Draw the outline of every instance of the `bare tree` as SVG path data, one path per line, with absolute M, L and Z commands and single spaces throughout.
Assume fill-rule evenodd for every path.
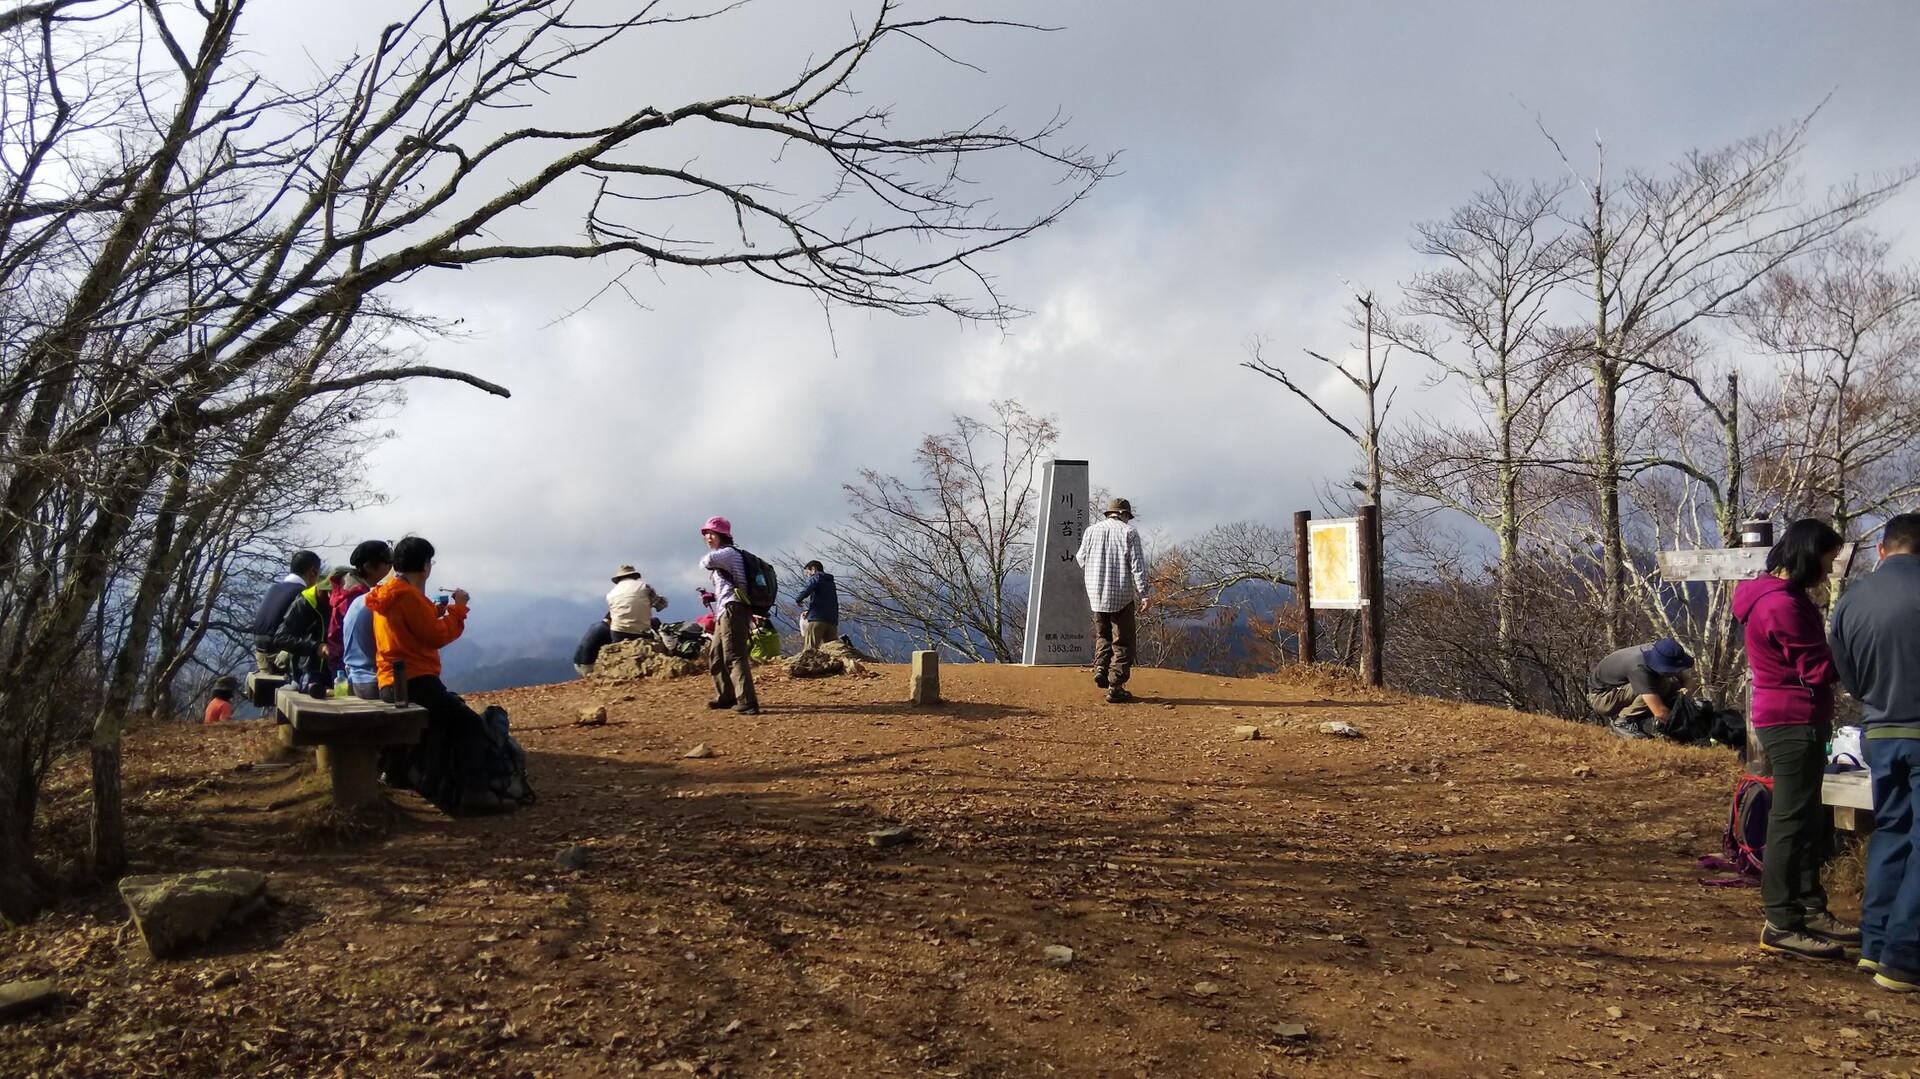
M 1774 387 L 1750 400 L 1749 471 L 1755 494 L 1780 505 L 1789 516 L 1824 515 L 1844 534 L 1852 535 L 1860 521 L 1904 510 L 1920 492 L 1920 454 L 1913 435 L 1920 426 L 1920 267 L 1887 265 L 1889 244 L 1868 232 L 1856 232 L 1792 265 L 1775 271 L 1737 305 L 1735 322 L 1743 337 L 1778 360 Z
M 1519 647 L 1520 553 L 1523 530 L 1551 505 L 1536 462 L 1570 389 L 1568 348 L 1549 320 L 1574 256 L 1554 215 L 1566 185 L 1522 184 L 1497 178 L 1444 220 L 1417 225 L 1415 250 L 1441 264 L 1418 274 L 1403 287 L 1404 299 L 1395 318 L 1382 320 L 1380 335 L 1433 365 L 1436 382 L 1453 381 L 1465 391 L 1474 418 L 1461 422 L 1426 418 L 1389 443 L 1387 471 L 1401 491 L 1462 513 L 1493 532 L 1497 545 L 1495 640 L 1500 661 L 1503 703 L 1521 708 L 1526 700 Z
M 858 483 L 844 485 L 850 507 L 847 523 L 824 529 L 826 558 L 846 570 L 839 578 L 849 620 L 862 620 L 890 628 L 926 647 L 977 661 L 1018 662 L 1025 628 L 1025 597 L 1015 579 L 1030 573 L 1038 496 L 1039 468 L 1060 434 L 1052 417 L 1035 416 L 1011 400 L 994 403 L 990 422 L 957 415 L 950 431 L 926 436 L 914 456 L 917 477 L 910 480 L 872 470 L 863 470 Z
M 1621 496 L 1627 457 L 1618 418 L 1623 382 L 1638 369 L 1673 373 L 1663 362 L 1672 339 L 1727 311 L 1739 297 L 1769 273 L 1852 226 L 1920 174 L 1914 166 L 1838 185 L 1817 200 L 1806 201 L 1795 169 L 1811 116 L 1713 151 L 1692 151 L 1665 173 L 1631 170 L 1618 180 L 1607 177 L 1603 147 L 1591 178 L 1581 177 L 1587 207 L 1569 220 L 1581 258 L 1580 274 L 1592 316 L 1588 356 L 1596 420 L 1589 464 L 1598 502 L 1603 609 L 1610 648 L 1622 643 L 1629 568 Z M 1701 401 L 1714 403 L 1717 391 L 1695 382 Z M 1737 518 L 1738 493 L 1729 489 L 1729 504 Z M 1716 405 L 1730 417 L 1735 402 Z
M 1024 132 L 990 120 L 927 130 L 860 95 L 863 70 L 896 49 L 941 51 L 942 36 L 1016 25 L 942 14 L 908 18 L 886 0 L 836 48 L 726 96 L 637 105 L 618 93 L 564 113 L 540 105 L 543 90 L 666 25 L 741 17 L 742 4 L 719 3 L 683 16 L 646 2 L 609 21 L 583 21 L 565 0 L 431 0 L 384 29 L 366 51 L 303 86 L 284 88 L 248 69 L 241 44 L 249 0 L 77 0 L 0 9 L 0 85 L 9 108 L 0 127 L 0 869 L 0 919 L 31 915 L 49 882 L 32 858 L 32 824 L 40 776 L 80 697 L 53 693 L 53 679 L 99 643 L 106 610 L 120 610 L 127 629 L 93 714 L 94 869 L 110 875 L 126 862 L 119 818 L 119 731 L 165 597 L 192 550 L 193 506 L 245 494 L 242 470 L 197 488 L 198 449 L 214 431 L 243 428 L 265 453 L 310 403 L 417 378 L 445 378 L 504 395 L 505 390 L 463 372 L 394 359 L 370 364 L 354 344 L 370 332 L 434 333 L 440 327 L 388 301 L 392 286 L 422 273 L 531 259 L 605 259 L 616 282 L 631 269 L 738 271 L 836 303 L 992 319 L 1009 313 L 977 259 L 1052 222 L 1105 174 L 1111 161 L 1061 144 L 1057 122 Z M 765 148 L 766 178 L 687 163 L 688 134 Z M 1015 195 L 1057 183 L 1045 201 L 989 209 L 974 162 L 992 162 L 994 194 Z M 528 215 L 533 202 L 577 206 L 577 236 L 557 236 Z

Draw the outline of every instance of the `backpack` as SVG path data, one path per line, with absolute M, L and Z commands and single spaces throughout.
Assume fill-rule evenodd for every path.
M 1772 778 L 1743 775 L 1737 784 L 1723 839 L 1723 848 L 1731 869 L 1743 875 L 1758 876 L 1762 871 L 1768 820 L 1773 792 Z
M 742 548 L 734 547 L 741 558 L 745 581 L 731 580 L 738 596 L 755 614 L 765 615 L 771 611 L 778 599 L 778 583 L 776 571 L 770 564 Z
M 482 712 L 483 732 L 487 739 L 484 776 L 485 789 L 502 809 L 531 805 L 536 799 L 528 777 L 524 750 L 510 733 L 508 712 L 500 706 L 490 705 Z
M 661 649 L 670 655 L 678 658 L 695 659 L 701 655 L 705 646 L 705 635 L 697 624 L 690 622 L 665 622 L 657 632 Z
M 527 776 L 524 751 L 509 733 L 508 714 L 498 706 L 489 706 L 469 723 L 464 716 L 452 721 L 430 722 L 420 744 L 412 747 L 392 747 L 396 756 L 385 766 L 390 783 L 414 790 L 451 816 L 499 812 L 531 804 L 536 799 Z

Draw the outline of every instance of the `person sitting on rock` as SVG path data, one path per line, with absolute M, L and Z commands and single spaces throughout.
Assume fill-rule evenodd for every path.
M 1628 739 L 1647 739 L 1656 733 L 1652 726 L 1665 727 L 1675 700 L 1694 686 L 1693 659 L 1675 639 L 1665 638 L 1616 650 L 1597 663 L 1590 674 L 1588 701 L 1595 714 L 1605 721 L 1616 736 Z
M 612 578 L 614 585 L 606 596 L 611 640 L 616 642 L 637 639 L 654 627 L 654 611 L 665 609 L 669 603 L 646 583 L 639 571 L 633 565 L 621 565 Z

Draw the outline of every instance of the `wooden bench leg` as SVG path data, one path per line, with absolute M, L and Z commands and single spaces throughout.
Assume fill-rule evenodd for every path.
M 337 809 L 353 809 L 376 803 L 381 797 L 378 782 L 378 748 L 370 745 L 320 746 L 317 754 L 319 767 L 330 777 L 332 802 Z
M 1835 826 L 1841 830 L 1864 836 L 1871 833 L 1874 827 L 1874 819 L 1872 811 L 1844 806 L 1832 806 Z

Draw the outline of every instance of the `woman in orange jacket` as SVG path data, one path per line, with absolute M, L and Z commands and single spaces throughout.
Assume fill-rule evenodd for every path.
M 427 597 L 425 589 L 436 553 L 432 544 L 420 536 L 407 536 L 393 546 L 393 575 L 366 595 L 366 605 L 373 615 L 377 676 L 384 700 L 402 700 L 422 706 L 428 713 L 427 730 L 418 746 L 393 747 L 383 754 L 382 771 L 388 785 L 411 788 L 432 798 L 469 781 L 475 761 L 439 759 L 451 748 L 484 744 L 480 716 L 441 681 L 440 649 L 461 637 L 468 612 L 469 593 L 455 588 L 444 607 Z M 397 684 L 398 666 L 404 665 L 405 686 Z

